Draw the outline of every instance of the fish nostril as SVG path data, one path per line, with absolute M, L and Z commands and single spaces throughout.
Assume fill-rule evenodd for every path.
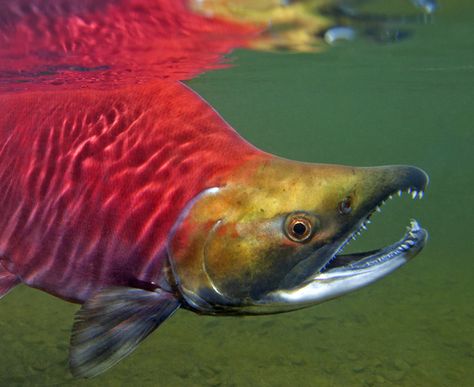
M 339 203 L 338 208 L 340 214 L 345 215 L 349 214 L 352 210 L 352 198 L 349 196 L 345 198 Z

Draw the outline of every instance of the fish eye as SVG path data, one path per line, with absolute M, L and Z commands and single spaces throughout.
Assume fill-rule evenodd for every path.
M 288 238 L 293 241 L 302 243 L 310 239 L 311 236 L 313 235 L 314 225 L 312 221 L 306 214 L 302 213 L 293 213 L 288 216 L 285 222 L 285 233 Z
M 339 213 L 345 215 L 349 214 L 352 210 L 352 198 L 349 196 L 348 196 L 341 201 L 338 206 Z

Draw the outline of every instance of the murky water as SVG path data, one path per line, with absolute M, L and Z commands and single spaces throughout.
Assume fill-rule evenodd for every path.
M 29 288 L 19 287 L 1 301 L 0 386 L 68 385 L 89 386 L 122 386 L 134 384 L 144 386 L 288 386 L 292 385 L 343 386 L 471 386 L 474 380 L 474 263 L 472 234 L 473 162 L 474 41 L 473 4 L 467 0 L 442 2 L 433 22 L 416 27 L 412 37 L 396 44 L 377 44 L 369 39 L 361 39 L 315 54 L 278 54 L 238 51 L 231 55 L 235 67 L 210 73 L 188 83 L 204 97 L 248 140 L 263 149 L 285 157 L 301 160 L 355 165 L 412 164 L 424 168 L 430 175 L 431 183 L 424 200 L 415 202 L 405 197 L 389 203 L 354 247 L 376 247 L 400 238 L 410 217 L 414 217 L 430 231 L 430 240 L 423 253 L 412 262 L 378 283 L 337 300 L 309 309 L 282 315 L 250 318 L 211 318 L 180 311 L 140 346 L 134 354 L 105 374 L 92 380 L 80 381 L 72 379 L 67 370 L 67 354 L 70 328 L 76 306 Z

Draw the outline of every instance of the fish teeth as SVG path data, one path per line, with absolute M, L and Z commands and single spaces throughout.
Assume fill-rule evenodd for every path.
M 421 228 L 418 223 L 415 219 L 411 219 L 410 224 L 407 228 L 407 238 L 398 248 L 399 251 L 405 251 L 413 247 L 416 243 L 417 233 Z M 373 222 L 368 218 L 360 223 L 359 229 L 352 234 L 348 239 L 357 240 L 357 237 L 360 236 L 363 231 L 368 229 L 368 225 Z M 393 199 L 394 194 L 401 197 L 404 191 L 400 189 L 394 193 L 389 195 L 376 206 L 373 212 L 382 212 L 382 208 L 388 199 Z M 409 187 L 406 192 L 414 199 L 422 199 L 424 195 L 424 191 Z
M 410 222 L 410 226 L 412 231 L 417 231 L 421 230 L 421 228 L 418 223 L 415 219 L 411 219 Z

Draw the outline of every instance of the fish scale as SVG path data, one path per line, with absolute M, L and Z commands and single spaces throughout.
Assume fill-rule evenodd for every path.
M 10 160 L 9 164 L 0 164 L 1 183 L 11 188 L 0 192 L 0 200 L 3 204 L 0 226 L 0 242 L 3 264 L 29 285 L 73 301 L 84 301 L 96 290 L 108 284 L 124 285 L 140 281 L 154 283 L 159 281 L 161 263 L 165 258 L 164 245 L 173 221 L 188 201 L 202 190 L 219 183 L 219 176 L 253 157 L 264 157 L 262 153 L 246 142 L 203 101 L 185 86 L 167 82 L 157 82 L 153 85 L 135 90 L 131 98 L 129 90 L 44 96 L 28 97 L 13 95 L 2 96 L 2 106 L 17 112 L 26 106 L 33 111 L 32 115 L 20 115 L 13 128 L 7 112 L 0 121 L 0 133 L 11 138 L 1 151 L 0 158 Z M 161 108 L 163 100 L 171 100 L 180 108 L 165 110 Z M 76 112 L 64 122 L 64 111 Z

